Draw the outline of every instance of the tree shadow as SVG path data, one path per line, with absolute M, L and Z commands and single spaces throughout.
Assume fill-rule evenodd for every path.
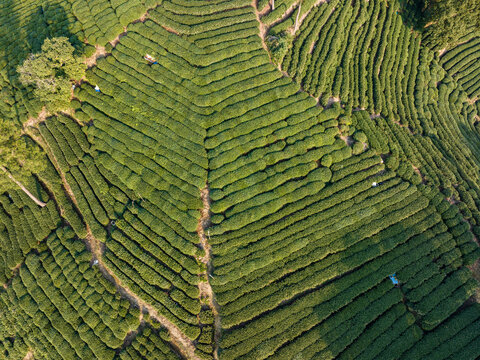
M 399 6 L 400 4 L 399 12 L 405 25 L 412 28 L 417 31 L 422 31 L 425 24 L 423 18 L 422 10 L 424 6 L 424 0 L 399 0 Z
M 0 70 L 4 75 L 0 82 L 0 89 L 7 92 L 15 98 L 15 103 L 8 108 L 9 114 L 0 107 L 0 115 L 4 118 L 15 118 L 20 124 L 30 116 L 37 115 L 42 105 L 32 97 L 32 88 L 25 88 L 19 81 L 16 69 L 32 53 L 39 52 L 45 39 L 48 38 L 64 36 L 68 38 L 79 54 L 83 51 L 84 45 L 77 35 L 71 32 L 74 27 L 74 19 L 60 4 L 38 6 L 34 11 L 25 13 L 24 8 L 18 7 L 18 3 L 12 0 L 4 0 L 0 6 L 0 17 L 2 21 L 0 28 Z
M 16 67 L 22 63 L 28 54 L 40 51 L 41 46 L 46 38 L 65 36 L 69 39 L 73 46 L 80 52 L 83 48 L 83 44 L 76 35 L 71 32 L 73 25 L 73 18 L 69 16 L 63 7 L 57 4 L 51 5 L 38 6 L 36 10 L 31 13 L 30 18 L 26 21 L 21 9 L 16 9 L 14 0 L 5 0 L 0 10 L 0 19 L 9 19 L 0 28 L 0 35 L 2 38 L 2 47 L 1 56 L 5 65 L 6 65 L 9 77 L 16 76 Z
M 63 7 L 57 4 L 46 4 L 46 5 L 38 7 L 31 18 L 29 26 L 32 31 L 27 34 L 26 39 L 31 52 L 35 53 L 41 51 L 41 46 L 46 38 L 59 37 L 67 37 L 75 48 L 82 51 L 84 44 L 78 39 L 77 35 L 73 34 L 70 30 L 73 24 Z

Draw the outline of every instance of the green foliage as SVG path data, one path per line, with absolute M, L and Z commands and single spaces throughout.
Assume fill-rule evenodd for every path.
M 281 64 L 284 58 L 290 47 L 293 40 L 293 36 L 288 32 L 282 32 L 277 34 L 268 36 L 266 42 L 270 52 L 272 60 L 275 64 Z
M 9 120 L 0 120 L 0 163 L 2 174 L 0 178 L 0 186 L 3 190 L 7 189 L 18 188 L 17 184 L 9 177 L 5 175 L 9 173 L 17 180 L 21 182 L 26 182 L 31 176 L 33 172 L 37 173 L 42 171 L 46 166 L 46 160 L 42 151 L 29 137 L 21 134 L 21 130 L 16 124 Z
M 426 28 L 425 31 L 427 35 L 429 43 L 440 48 L 455 45 L 464 36 L 471 32 L 471 30 L 480 28 L 480 4 L 475 0 L 466 0 L 462 1 L 448 0 L 425 0 L 423 10 L 423 19 Z
M 60 359 L 181 359 L 169 342 L 174 338 L 156 319 L 166 319 L 194 344 L 197 357 L 211 359 L 218 344 L 220 359 L 293 359 L 297 358 L 382 359 L 416 359 L 460 355 L 459 359 L 478 357 L 478 309 L 466 302 L 477 286 L 466 266 L 475 262 L 480 251 L 472 235 L 480 233 L 477 112 L 478 40 L 465 38 L 466 44 L 440 56 L 425 47 L 425 39 L 405 25 L 398 2 L 332 0 L 327 2 L 279 0 L 260 21 L 269 28 L 273 66 L 258 36 L 259 25 L 250 0 L 218 1 L 160 1 L 77 0 L 66 7 L 87 44 L 86 53 L 125 32 L 88 71 L 85 82 L 74 89 L 73 112 L 49 117 L 32 134 L 41 138 L 50 159 L 45 169 L 25 181 L 48 204 L 43 208 L 33 207 L 23 191 L 13 190 L 0 194 L 0 281 L 7 284 L 0 292 L 0 352 L 7 348 L 10 357 L 21 358 L 32 348 L 36 357 Z M 12 91 L 1 75 L 0 111 L 9 119 L 18 107 L 20 119 L 39 112 L 30 88 Z M 45 3 L 37 16 L 56 27 L 52 9 Z M 217 306 L 213 309 L 203 295 L 206 281 L 211 285 Z M 401 284 L 396 288 L 388 277 L 395 272 Z M 199 221 L 206 212 L 204 201 L 209 203 L 209 221 Z M 156 57 L 156 65 L 144 60 L 145 53 Z M 15 46 L 2 36 L 7 53 Z M 210 247 L 200 245 L 202 230 Z M 215 331 L 219 320 L 222 328 L 218 340 Z M 259 7 L 273 6 L 273 2 L 260 1 Z M 149 9 L 146 21 L 135 21 Z
M 47 110 L 53 113 L 67 109 L 69 106 L 72 81 L 78 81 L 85 75 L 85 66 L 82 62 L 82 59 L 74 56 L 74 48 L 66 37 L 57 37 L 59 38 L 46 39 L 42 46 L 41 53 L 31 54 L 17 70 L 21 83 L 26 86 L 33 85 L 35 89 L 34 94 L 47 108 Z

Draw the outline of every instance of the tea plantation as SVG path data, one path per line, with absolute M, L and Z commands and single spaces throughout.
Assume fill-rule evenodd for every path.
M 382 359 L 480 359 L 480 127 L 480 33 L 475 28 L 457 44 L 440 50 L 409 24 L 403 0 L 2 0 L 0 6 L 0 122 L 14 123 L 23 137 L 42 152 L 46 166 L 34 172 L 22 185 L 0 188 L 0 354 L 0 359 L 206 359 Z M 16 68 L 32 53 L 38 53 L 45 38 L 66 37 L 85 61 L 86 76 L 72 86 L 70 108 L 49 114 L 33 89 L 21 84 Z M 39 206 L 27 192 L 46 205 Z

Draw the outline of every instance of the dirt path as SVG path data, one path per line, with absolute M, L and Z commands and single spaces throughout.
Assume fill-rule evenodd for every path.
M 274 26 L 282 22 L 294 12 L 299 5 L 300 10 L 296 17 L 295 22 L 295 26 L 289 30 L 292 35 L 294 35 L 306 17 L 310 12 L 313 8 L 328 0 L 317 0 L 313 6 L 300 17 L 301 7 L 302 2 L 299 0 L 295 2 L 284 12 L 280 18 L 276 20 L 270 25 L 265 25 L 260 19 L 272 11 L 271 1 L 262 9 L 257 9 L 257 0 L 252 0 L 252 4 L 257 20 L 259 24 L 259 37 L 261 38 L 262 46 L 270 57 L 270 52 L 268 51 L 268 47 L 266 44 L 266 37 L 270 29 Z M 278 67 L 281 72 L 280 65 L 279 63 Z M 272 62 L 271 57 L 270 61 Z
M 406 129 L 411 135 L 415 135 L 414 131 L 407 125 L 399 123 L 401 122 L 397 120 L 393 120 L 391 121 L 400 127 Z M 379 115 L 375 117 L 379 117 L 382 115 L 378 114 Z M 371 118 L 373 119 L 372 116 Z
M 262 46 L 269 56 L 270 58 L 270 56 L 267 45 L 266 46 L 265 39 L 268 28 L 261 22 L 260 17 L 268 13 L 268 10 L 264 10 L 263 12 L 259 12 L 257 9 L 257 0 L 252 0 L 252 6 L 254 9 L 255 15 L 257 20 L 259 24 L 259 35 L 261 39 L 262 45 Z M 269 9 L 269 6 L 267 4 L 266 9 Z
M 327 0 L 317 0 L 313 6 L 301 16 L 298 20 L 297 29 L 295 30 L 299 30 L 298 29 L 303 22 L 305 18 L 306 18 L 313 8 L 318 6 L 323 3 L 327 2 Z
M 29 350 L 23 359 L 24 360 L 34 360 L 34 355 L 33 350 Z
M 169 27 L 165 25 L 161 24 L 159 25 L 167 31 L 176 35 L 180 36 L 180 33 L 172 28 Z
M 102 255 L 103 251 L 103 244 L 94 237 L 88 228 L 88 233 L 86 238 L 87 246 L 92 253 L 92 264 L 95 263 L 99 270 L 105 278 L 114 284 L 118 292 L 132 304 L 140 308 L 141 313 L 148 312 L 151 318 L 156 320 L 169 331 L 172 343 L 183 356 L 187 359 L 201 360 L 195 355 L 195 347 L 190 339 L 183 334 L 178 327 L 157 312 L 153 307 L 153 306 L 143 300 L 133 292 L 126 286 L 122 284 L 121 280 L 103 263 Z M 133 334 L 127 334 L 127 338 Z
M 205 233 L 205 229 L 209 226 L 210 220 L 210 201 L 208 184 L 201 192 L 201 198 L 203 203 L 203 207 L 201 210 L 201 216 L 197 228 L 197 232 L 199 236 L 201 246 L 205 252 L 205 256 L 197 259 L 206 265 L 206 270 L 203 274 L 206 278 L 206 282 L 200 282 L 198 286 L 200 293 L 200 299 L 206 298 L 214 316 L 214 325 L 215 329 L 214 338 L 214 359 L 218 359 L 218 347 L 221 330 L 220 318 L 218 309 L 218 305 L 215 299 L 214 294 L 209 281 L 213 268 L 211 261 L 211 247 L 209 243 L 209 232 Z
M 12 270 L 12 274 L 10 278 L 8 278 L 7 282 L 6 282 L 2 285 L 4 289 L 7 289 L 10 285 L 15 277 L 18 275 L 19 268 L 23 265 L 24 261 L 24 259 L 22 262 L 17 264 Z
M 30 117 L 23 125 L 23 130 L 24 134 L 26 130 L 29 127 L 37 128 L 39 123 L 44 122 L 47 117 L 49 114 L 45 106 L 44 106 L 36 118 Z
M 109 42 L 112 46 L 114 49 L 118 43 L 119 43 L 121 38 L 127 34 L 127 28 L 125 25 L 124 30 L 124 31 L 118 35 L 117 36 L 116 38 Z
M 478 100 L 478 95 L 477 97 L 471 98 L 467 98 L 467 102 L 471 105 L 474 105 Z M 478 115 L 475 116 L 478 117 Z
M 0 170 L 13 182 L 33 201 L 39 206 L 41 207 L 45 207 L 46 205 L 47 204 L 38 199 L 20 182 L 3 166 L 0 165 Z
M 84 63 L 86 64 L 88 69 L 89 69 L 96 65 L 98 59 L 107 56 L 107 53 L 105 47 L 99 45 L 95 45 L 96 50 L 94 54 L 89 57 L 85 59 Z
M 411 164 L 411 165 L 416 173 L 421 177 L 423 185 L 424 183 L 425 185 L 427 181 L 426 181 L 425 177 L 421 172 L 419 168 L 417 167 L 412 163 Z
M 351 146 L 353 145 L 354 141 L 352 137 L 350 136 L 346 136 L 342 135 L 341 134 L 340 139 L 344 141 L 346 145 L 350 147 Z
M 293 13 L 299 4 L 300 4 L 301 7 L 301 3 L 300 1 L 296 1 L 283 13 L 281 17 L 276 20 L 269 25 L 268 28 L 269 29 L 274 26 L 282 22 Z

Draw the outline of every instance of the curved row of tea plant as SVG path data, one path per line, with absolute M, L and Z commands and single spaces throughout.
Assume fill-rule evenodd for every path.
M 280 66 L 297 80 L 296 84 L 271 64 L 262 43 L 255 11 L 271 6 L 260 0 L 255 10 L 250 0 L 208 1 L 164 0 L 142 21 L 129 25 L 117 44 L 87 72 L 87 78 L 74 90 L 73 112 L 47 118 L 32 135 L 44 147 L 51 162 L 38 178 L 41 196 L 49 204 L 41 211 L 5 193 L 0 197 L 2 249 L 15 256 L 15 262 L 4 256 L 6 288 L 0 292 L 0 345 L 6 358 L 31 352 L 38 358 L 178 358 L 163 327 L 131 305 L 100 272 L 83 242 L 84 237 L 101 269 L 132 297 L 140 299 L 192 341 L 197 358 L 212 359 L 218 345 L 220 359 L 306 358 L 383 359 L 437 357 L 459 354 L 462 360 L 478 356 L 474 342 L 479 336 L 479 307 L 467 305 L 477 286 L 466 266 L 476 260 L 479 251 L 471 230 L 478 234 L 478 138 L 475 127 L 476 108 L 415 34 L 403 25 L 393 5 L 379 0 L 312 2 L 275 1 L 275 9 L 260 18 L 275 36 L 291 30 L 298 16 L 301 24 Z M 78 32 L 92 44 L 102 45 L 156 2 L 80 1 L 64 8 Z M 212 251 L 207 275 L 198 233 L 202 202 L 199 194 L 205 187 L 210 193 L 210 226 L 204 229 Z M 204 281 L 211 283 L 218 308 L 205 303 L 200 296 Z M 6 112 L 14 113 L 8 68 L 4 66 Z M 51 221 L 31 241 L 35 221 Z M 395 288 L 387 276 L 396 273 L 401 285 Z M 383 115 L 372 118 L 358 106 Z M 147 53 L 159 63 L 151 64 L 143 58 Z M 62 219 L 62 227 L 50 234 L 60 223 L 55 204 Z M 9 41 L 9 50 L 24 37 Z M 27 101 L 33 115 L 40 109 Z M 322 109 L 311 95 L 321 96 Z M 17 7 L 7 3 L 3 11 Z
M 30 349 L 35 349 L 35 356 L 41 358 L 52 358 L 67 359 L 90 358 L 113 359 L 116 349 L 121 347 L 128 332 L 139 327 L 139 309 L 131 306 L 128 300 L 120 298 L 113 284 L 106 280 L 90 262 L 91 254 L 87 251 L 83 242 L 77 239 L 72 229 L 64 228 L 52 234 L 42 246 L 38 254 L 29 254 L 26 258 L 25 263 L 20 267 L 18 276 L 14 277 L 9 287 L 1 290 L 1 300 L 2 342 L 11 337 L 21 338 Z
M 455 47 L 442 55 L 440 59 L 440 63 L 445 70 L 451 75 L 464 90 L 470 98 L 476 100 L 480 95 L 480 67 L 478 63 L 478 59 L 480 55 L 480 37 L 473 37 L 472 39 Z

